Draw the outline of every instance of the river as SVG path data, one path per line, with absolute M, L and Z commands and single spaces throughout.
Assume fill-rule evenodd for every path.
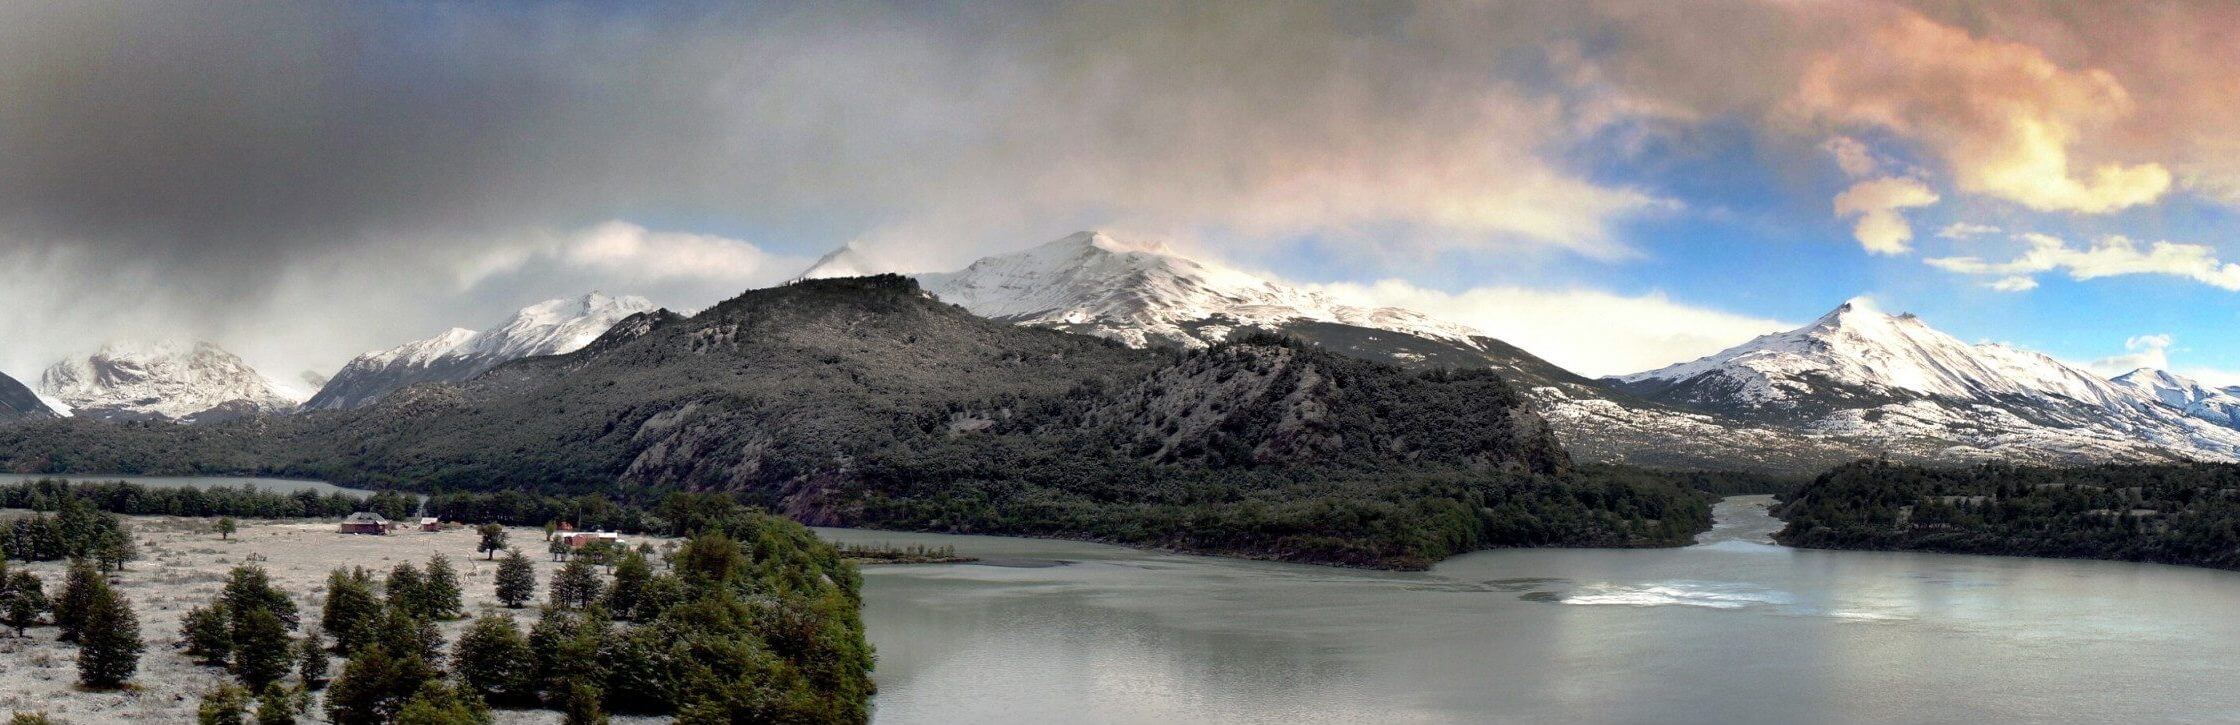
M 2240 722 L 2240 574 L 2160 565 L 1926 554 L 1795 550 L 1769 544 L 1768 497 L 1735 497 L 1716 506 L 1717 526 L 1691 547 L 1660 550 L 1539 549 L 1490 551 L 1457 557 L 1421 573 L 1374 572 L 1181 555 L 1075 542 L 821 529 L 837 541 L 946 544 L 981 564 L 866 567 L 866 622 L 879 656 L 878 723 L 1319 723 L 1323 722 L 1712 723 L 2123 721 Z

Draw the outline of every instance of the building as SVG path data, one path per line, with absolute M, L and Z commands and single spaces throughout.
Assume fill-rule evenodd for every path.
M 338 532 L 346 534 L 358 534 L 381 535 L 386 534 L 389 528 L 389 522 L 383 517 L 378 514 L 370 512 L 358 512 L 350 515 L 341 521 Z
M 423 517 L 419 519 L 419 527 L 422 532 L 436 532 L 440 530 L 441 526 L 439 519 L 434 517 Z
M 558 534 L 558 538 L 572 549 L 579 549 L 597 541 L 607 541 L 619 547 L 626 543 L 618 532 L 567 532 Z

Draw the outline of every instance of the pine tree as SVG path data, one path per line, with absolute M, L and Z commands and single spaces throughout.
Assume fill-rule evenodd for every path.
M 222 684 L 215 690 L 204 694 L 198 707 L 197 722 L 201 725 L 248 725 L 250 691 L 228 681 Z
M 440 630 L 430 621 L 404 609 L 392 607 L 388 610 L 377 631 L 376 638 L 391 647 L 392 652 L 401 656 L 409 654 L 422 660 L 432 666 L 439 664 L 443 655 Z
M 19 571 L 8 575 L 4 587 L 0 587 L 0 620 L 15 630 L 18 637 L 25 636 L 28 628 L 38 623 L 39 616 L 48 609 L 49 602 L 44 592 L 43 581 L 36 575 L 26 571 Z
M 438 553 L 429 560 L 421 593 L 420 615 L 434 620 L 448 620 L 458 618 L 464 611 L 461 588 L 456 572 L 446 557 Z
M 330 573 L 320 626 L 334 638 L 336 650 L 347 656 L 369 642 L 375 633 L 382 614 L 382 603 L 373 590 L 370 574 L 361 568 L 351 571 L 337 569 Z
M 191 609 L 183 616 L 181 628 L 181 640 L 187 654 L 201 659 L 205 664 L 224 665 L 233 652 L 233 629 L 231 611 L 221 599 L 208 605 Z
M 578 559 L 567 562 L 553 578 L 550 587 L 550 601 L 553 606 L 564 608 L 580 608 L 587 607 L 600 600 L 604 586 L 596 568 L 587 560 Z
M 402 608 L 411 613 L 418 615 L 424 615 L 422 608 L 427 601 L 425 580 L 418 569 L 408 562 L 401 562 L 394 567 L 384 585 L 386 605 L 391 608 Z
M 600 707 L 601 693 L 595 686 L 580 682 L 569 683 L 563 694 L 561 703 L 564 714 L 563 722 L 567 725 L 604 725 L 610 721 Z
M 551 557 L 551 560 L 556 562 L 566 560 L 571 550 L 570 546 L 563 539 L 551 538 L 547 548 L 548 553 Z
M 67 574 L 64 588 L 54 606 L 54 618 L 60 631 L 59 640 L 69 642 L 78 641 L 97 590 L 105 590 L 107 585 L 91 562 L 81 558 L 72 560 Z
M 232 672 L 253 689 L 259 689 L 285 676 L 294 664 L 293 643 L 280 619 L 269 610 L 255 609 L 239 619 L 239 623 L 233 632 L 233 647 Z
M 297 671 L 305 690 L 317 690 L 325 685 L 329 670 L 328 656 L 320 632 L 316 629 L 311 629 L 299 640 L 296 653 Z
M 89 597 L 80 638 L 80 649 L 77 661 L 81 684 L 94 688 L 112 688 L 127 682 L 136 670 L 143 647 L 138 622 L 127 601 L 110 589 L 106 583 L 96 580 L 97 584 Z
M 336 725 L 382 725 L 392 722 L 406 700 L 435 675 L 434 671 L 416 655 L 392 655 L 386 645 L 376 642 L 362 647 L 347 660 L 340 675 L 330 685 L 325 694 L 325 708 L 330 721 Z
M 494 560 L 497 552 L 506 549 L 508 535 L 504 526 L 494 523 L 480 525 L 477 529 L 480 538 L 477 551 L 486 554 L 486 560 Z
M 646 588 L 653 575 L 652 568 L 643 555 L 631 550 L 621 555 L 621 560 L 614 570 L 614 581 L 606 596 L 606 607 L 618 617 L 642 622 L 637 609 L 643 604 Z
M 257 699 L 256 725 L 295 725 L 298 715 L 305 709 L 308 697 L 304 691 L 289 687 L 276 681 L 266 685 Z
M 426 682 L 401 708 L 395 721 L 396 725 L 489 725 L 493 720 L 487 706 L 472 694 L 461 692 L 441 680 Z
M 239 566 L 230 571 L 227 583 L 221 592 L 220 599 L 230 609 L 233 625 L 238 627 L 243 619 L 256 610 L 269 612 L 279 619 L 285 629 L 292 630 L 299 624 L 298 607 L 287 593 L 271 583 L 270 575 L 258 566 Z
M 510 549 L 506 559 L 501 561 L 496 576 L 496 597 L 508 608 L 519 608 L 532 599 L 537 585 L 533 565 L 518 549 Z
M 536 702 L 535 668 L 534 657 L 524 636 L 511 617 L 489 614 L 478 618 L 463 632 L 455 646 L 451 662 L 455 674 L 462 684 L 490 703 L 502 705 L 528 705 Z

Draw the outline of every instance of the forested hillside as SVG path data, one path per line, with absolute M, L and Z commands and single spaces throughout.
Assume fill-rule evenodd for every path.
M 1788 523 L 1775 539 L 1791 546 L 1852 549 L 1910 549 L 1962 553 L 2108 559 L 2192 565 L 2240 569 L 2240 464 L 2111 465 L 2066 469 L 1995 464 L 1965 468 L 1925 468 L 1882 461 L 1863 461 L 1833 469 L 1799 491 L 1776 510 Z
M 674 490 L 722 490 L 809 523 L 1106 539 L 1243 555 L 1413 568 L 1457 552 L 1497 545 L 1669 545 L 1709 525 L 1702 498 L 1664 480 L 1577 475 L 1546 425 L 1498 375 L 1486 371 L 1403 370 L 1268 336 L 1189 352 L 1137 350 L 1084 336 L 997 323 L 933 299 L 904 277 L 815 280 L 749 293 L 688 318 L 661 311 L 632 317 L 576 354 L 516 360 L 463 384 L 409 387 L 366 409 L 193 427 L 32 424 L 0 430 L 0 466 L 23 470 L 283 472 L 367 485 L 456 490 L 526 489 L 643 498 Z

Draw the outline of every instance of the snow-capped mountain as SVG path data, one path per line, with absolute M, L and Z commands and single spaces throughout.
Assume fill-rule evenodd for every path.
M 892 271 L 883 264 L 862 252 L 851 242 L 832 251 L 820 258 L 809 267 L 789 281 L 868 276 Z
M 1021 252 L 984 258 L 957 272 L 916 275 L 926 291 L 984 317 L 1067 330 L 1114 339 L 1133 346 L 1171 344 L 1197 348 L 1226 339 L 1237 329 L 1274 328 L 1301 321 L 1332 323 L 1395 331 L 1469 346 L 1481 332 L 1404 309 L 1349 306 L 1322 294 L 1282 285 L 1240 271 L 1183 257 L 1160 245 L 1131 244 L 1099 232 L 1082 232 Z M 858 260 L 854 266 L 876 267 Z
M 1998 344 L 1970 344 L 1936 330 L 1910 314 L 1888 316 L 1861 298 L 1843 305 L 1803 328 L 1763 336 L 1702 359 L 1614 379 L 1621 389 L 1650 400 L 1755 421 L 1828 433 L 1905 455 L 1944 461 L 1994 457 L 2055 462 L 2188 459 L 2240 460 L 2240 432 L 2192 417 L 2132 385 L 2120 384 L 2041 354 Z
M 11 377 L 0 373 L 0 422 L 27 420 L 39 420 L 57 417 L 57 413 L 48 406 L 28 387 Z
M 2141 368 L 2111 379 L 2118 385 L 2131 388 L 2139 393 L 2158 400 L 2189 415 L 2227 427 L 2240 428 L 2240 385 L 2218 388 L 2204 385 L 2193 379 L 2166 371 L 2149 368 Z
M 521 309 L 501 325 L 480 332 L 456 327 L 436 336 L 360 355 L 335 374 L 303 407 L 307 410 L 352 408 L 372 402 L 388 392 L 413 384 L 462 381 L 497 365 L 524 357 L 563 354 L 583 348 L 624 318 L 657 309 L 649 300 L 634 296 L 609 296 L 595 292 L 578 298 L 549 300 Z
M 300 399 L 289 396 L 289 388 L 257 372 L 238 357 L 208 342 L 168 343 L 113 343 L 88 356 L 58 362 L 43 373 L 38 390 L 42 395 L 67 405 L 74 416 L 124 420 L 156 419 L 195 422 L 292 410 Z

